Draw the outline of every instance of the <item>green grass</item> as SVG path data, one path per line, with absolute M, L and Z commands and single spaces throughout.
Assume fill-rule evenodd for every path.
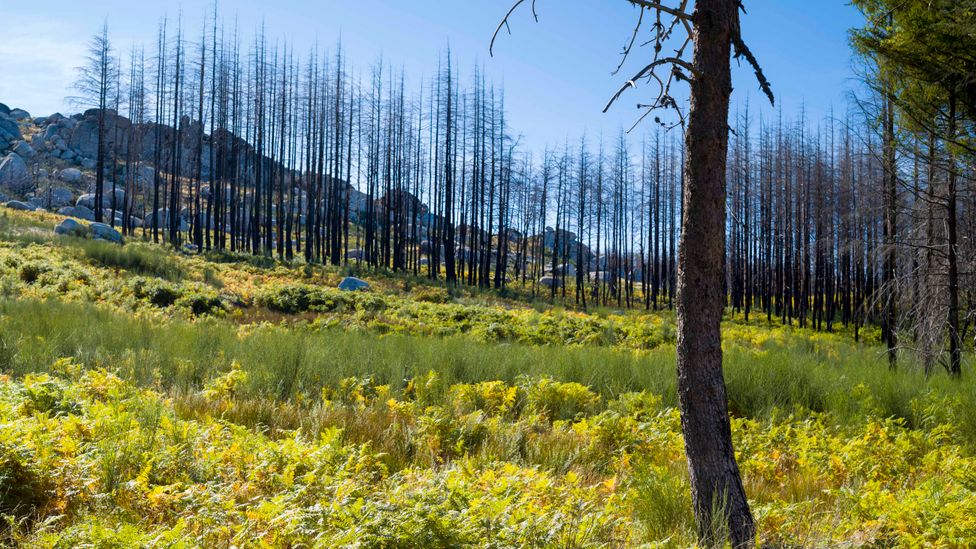
M 52 236 L 52 216 L 3 213 L 0 217 L 0 516 L 0 544 L 46 547 L 161 544 L 302 546 L 445 547 L 486 545 L 551 547 L 690 546 L 695 538 L 676 398 L 674 314 L 599 309 L 585 315 L 527 300 L 524 294 L 448 289 L 422 278 L 376 270 L 294 264 L 234 254 L 190 256 L 141 241 L 120 246 Z M 764 541 L 773 546 L 965 546 L 975 539 L 976 380 L 972 355 L 966 354 L 963 379 L 925 375 L 904 354 L 900 371 L 890 372 L 873 328 L 856 344 L 848 332 L 824 333 L 732 317 L 723 323 L 724 365 L 738 461 Z M 346 274 L 363 274 L 375 285 L 370 293 L 342 293 L 333 287 Z
M 186 275 L 186 271 L 174 257 L 162 247 L 136 242 L 128 243 L 122 246 L 108 242 L 82 239 L 65 239 L 72 241 L 71 245 L 77 248 L 81 256 L 102 266 L 121 269 L 138 274 L 157 277 L 172 281 L 181 281 Z
M 669 346 L 639 353 L 603 348 L 485 344 L 458 337 L 419 337 L 399 334 L 378 337 L 371 333 L 333 328 L 292 328 L 272 325 L 244 326 L 215 319 L 195 321 L 136 317 L 85 304 L 67 304 L 54 301 L 0 301 L 0 370 L 19 376 L 45 370 L 59 358 L 71 357 L 91 368 L 107 368 L 139 384 L 184 393 L 198 390 L 208 381 L 228 371 L 235 361 L 249 374 L 246 396 L 284 400 L 315 398 L 323 389 L 351 376 L 371 376 L 374 381 L 400 390 L 409 380 L 435 372 L 445 388 L 452 384 L 499 380 L 512 384 L 521 376 L 546 376 L 589 386 L 609 400 L 625 392 L 645 391 L 662 396 L 666 405 L 675 405 L 674 348 Z M 923 427 L 938 420 L 951 419 L 965 439 L 976 445 L 976 391 L 970 373 L 959 381 L 940 374 L 927 378 L 913 369 L 889 373 L 875 347 L 861 347 L 832 341 L 819 347 L 799 335 L 760 345 L 729 343 L 725 352 L 725 368 L 731 412 L 737 416 L 765 419 L 798 409 L 830 413 L 839 420 L 852 423 L 867 417 L 900 418 L 910 426 Z

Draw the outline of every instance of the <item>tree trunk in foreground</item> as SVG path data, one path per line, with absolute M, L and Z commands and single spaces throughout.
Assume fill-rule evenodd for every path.
M 678 332 L 677 345 L 678 389 L 682 425 L 690 474 L 693 503 L 701 541 L 707 545 L 718 545 L 725 526 L 733 547 L 749 547 L 755 543 L 755 527 L 734 455 L 723 372 L 720 325 L 724 306 L 723 281 L 723 254 L 725 243 L 725 185 L 728 139 L 728 113 L 731 90 L 730 51 L 731 38 L 737 19 L 736 0 L 698 0 L 694 19 L 696 43 L 693 65 L 697 75 L 691 84 L 691 104 L 686 137 L 687 159 L 684 165 L 686 184 L 683 200 L 685 213 L 678 260 L 677 299 Z

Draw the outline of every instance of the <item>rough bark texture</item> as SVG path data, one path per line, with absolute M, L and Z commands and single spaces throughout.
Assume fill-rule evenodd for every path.
M 948 266 L 947 279 L 950 346 L 950 374 L 956 377 L 960 377 L 962 373 L 962 345 L 959 321 L 959 278 L 958 263 L 957 190 L 957 176 L 954 152 L 950 147 L 948 151 L 949 163 L 947 198 L 947 230 Z M 950 140 L 955 138 L 957 119 L 957 101 L 954 93 L 950 93 L 949 134 Z
M 898 346 L 896 298 L 897 294 L 897 242 L 898 204 L 897 187 L 898 181 L 896 152 L 894 107 L 887 84 L 884 101 L 883 160 L 885 185 L 884 194 L 885 213 L 884 218 L 884 230 L 883 295 L 882 332 L 887 348 L 889 367 L 894 370 L 897 366 L 897 350 Z
M 698 75 L 692 83 L 691 104 L 686 137 L 687 155 L 685 165 L 686 185 L 683 200 L 685 213 L 678 260 L 677 298 L 678 328 L 677 348 L 678 388 L 682 425 L 691 480 L 692 496 L 700 535 L 705 545 L 716 545 L 724 524 L 734 547 L 749 547 L 755 543 L 755 527 L 742 484 L 733 449 L 723 373 L 720 326 L 724 305 L 723 280 L 723 253 L 725 245 L 725 197 L 729 99 L 731 94 L 730 41 L 737 19 L 735 0 L 698 0 L 695 16 L 696 46 L 693 63 Z

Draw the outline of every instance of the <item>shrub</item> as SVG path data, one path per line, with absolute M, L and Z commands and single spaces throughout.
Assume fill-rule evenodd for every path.
M 0 440 L 0 515 L 9 515 L 15 517 L 28 517 L 34 514 L 49 501 L 53 483 L 36 468 L 36 458 L 33 451 L 21 445 L 16 441 Z
M 501 381 L 488 381 L 472 384 L 456 384 L 450 388 L 450 397 L 457 412 L 461 414 L 465 414 L 477 411 L 481 411 L 487 414 L 501 416 L 516 415 L 519 402 L 519 392 L 518 387 L 510 386 Z
M 145 299 L 155 306 L 162 308 L 172 306 L 181 296 L 179 289 L 173 285 L 160 280 L 137 277 L 131 281 L 131 286 L 136 297 L 141 299 Z
M 331 312 L 343 309 L 355 300 L 355 297 L 340 291 L 303 284 L 291 284 L 279 286 L 272 286 L 258 292 L 255 298 L 255 303 L 260 306 L 266 307 L 270 310 L 287 314 L 296 314 L 310 311 L 319 312 Z
M 584 385 L 574 382 L 559 382 L 547 377 L 532 380 L 523 377 L 519 382 L 526 394 L 527 405 L 535 411 L 544 415 L 551 421 L 562 420 L 573 420 L 594 412 L 599 404 L 600 397 Z
M 285 286 L 274 286 L 258 292 L 255 298 L 255 303 L 260 306 L 266 307 L 273 311 L 289 314 L 294 314 L 308 311 L 310 304 L 310 287 L 303 285 L 289 285 Z
M 45 374 L 29 375 L 24 379 L 24 389 L 25 401 L 23 405 L 23 414 L 40 413 L 47 414 L 51 416 L 67 415 L 71 414 L 78 415 L 81 411 L 81 406 L 67 394 L 67 388 L 64 383 Z
M 216 271 L 213 267 L 208 266 L 204 268 L 202 273 L 204 282 L 209 285 L 215 288 L 220 289 L 224 287 L 223 281 L 218 275 Z
M 235 361 L 229 371 L 210 380 L 205 386 L 201 394 L 206 398 L 213 401 L 218 401 L 224 399 L 233 398 L 247 382 L 249 377 L 246 371 L 241 370 L 239 363 Z
M 196 317 L 205 316 L 221 316 L 227 312 L 226 306 L 220 296 L 202 291 L 194 291 L 194 292 L 186 294 L 175 301 L 174 306 L 190 312 L 191 315 Z
M 451 301 L 451 297 L 446 289 L 438 287 L 424 287 L 413 292 L 412 297 L 415 301 L 442 304 Z
M 18 275 L 21 281 L 27 284 L 32 284 L 38 280 L 43 273 L 47 271 L 46 268 L 36 263 L 26 263 L 21 265 L 18 271 Z

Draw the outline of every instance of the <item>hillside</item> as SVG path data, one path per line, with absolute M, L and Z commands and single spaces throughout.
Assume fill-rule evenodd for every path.
M 0 418 L 0 475 L 6 481 L 0 511 L 9 518 L 5 542 L 31 547 L 156 545 L 167 539 L 191 546 L 452 547 L 478 546 L 548 547 L 689 546 L 696 540 L 674 386 L 674 322 L 669 313 L 606 311 L 591 314 L 532 306 L 517 296 L 447 289 L 428 280 L 379 270 L 311 266 L 226 254 L 186 254 L 130 237 L 124 245 L 54 234 L 58 214 L 0 210 Z M 723 324 L 726 373 L 738 458 L 764 542 L 774 545 L 964 546 L 975 542 L 976 415 L 971 405 L 976 391 L 971 379 L 926 378 L 910 368 L 888 373 L 876 331 L 855 344 L 850 333 L 829 334 L 736 318 Z M 370 283 L 368 292 L 343 292 L 334 288 L 351 273 Z

